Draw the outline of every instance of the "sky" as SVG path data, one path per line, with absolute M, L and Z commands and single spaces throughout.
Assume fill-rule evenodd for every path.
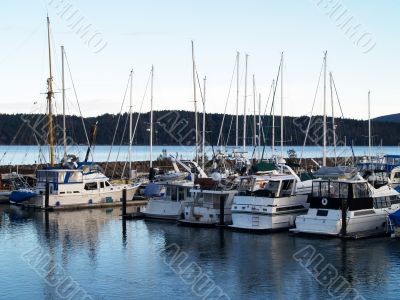
M 169 109 L 194 110 L 192 72 L 191 41 L 194 40 L 196 65 L 200 79 L 207 76 L 206 95 L 206 112 L 222 112 L 235 113 L 236 101 L 236 81 L 233 82 L 229 98 L 228 93 L 235 64 L 236 52 L 240 51 L 240 65 L 239 107 L 241 115 L 244 110 L 244 55 L 248 54 L 247 114 L 253 114 L 253 73 L 255 78 L 256 95 L 261 94 L 261 105 L 264 112 L 272 80 L 277 73 L 281 52 L 284 51 L 283 84 L 283 111 L 284 115 L 299 116 L 311 113 L 324 52 L 328 50 L 327 61 L 327 73 L 332 72 L 345 117 L 364 119 L 368 118 L 367 95 L 371 89 L 371 117 L 399 112 L 400 86 L 398 82 L 400 43 L 398 38 L 400 2 L 394 0 L 376 1 L 335 1 L 337 10 L 326 0 L 226 0 L 212 1 L 172 0 L 122 1 L 88 0 L 84 1 L 70 0 L 2 0 L 0 14 L 0 89 L 1 113 L 46 112 L 46 81 L 49 76 L 47 50 L 46 13 L 50 17 L 56 112 L 61 112 L 61 63 L 60 46 L 64 44 L 70 69 L 66 73 L 67 114 L 78 114 L 77 97 L 84 117 L 129 110 L 129 92 L 122 106 L 130 71 L 134 71 L 132 95 L 133 111 L 139 111 L 143 100 L 142 111 L 150 110 L 150 93 L 145 90 L 152 64 L 154 67 L 154 110 Z M 318 90 L 313 114 L 321 114 L 323 109 L 323 84 Z M 348 16 L 358 32 L 353 36 L 340 26 Z M 329 78 L 327 84 L 327 112 L 331 113 Z M 89 25 L 86 36 L 77 32 L 81 25 Z M 280 112 L 280 84 L 276 95 L 277 106 L 276 113 Z M 334 111 L 339 116 L 339 107 L 335 98 Z M 336 19 L 344 11 L 343 19 Z M 200 100 L 197 109 L 202 110 Z

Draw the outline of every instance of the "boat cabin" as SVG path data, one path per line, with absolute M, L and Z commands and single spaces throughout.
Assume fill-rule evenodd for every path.
M 254 192 L 254 196 L 273 198 L 289 197 L 295 194 L 296 183 L 296 179 L 292 176 L 281 176 L 277 178 L 271 178 L 265 186 L 264 188 Z
M 39 194 L 45 194 L 46 183 L 49 183 L 49 190 L 50 194 L 57 194 L 61 195 L 66 194 L 77 194 L 87 192 L 89 193 L 94 192 L 100 192 L 106 189 L 112 191 L 113 189 L 107 177 L 98 172 L 90 173 L 84 173 L 84 171 L 80 169 L 50 169 L 46 170 L 39 170 L 36 172 L 37 182 L 37 189 Z
M 190 185 L 186 186 L 184 185 L 166 184 L 165 187 L 165 194 L 164 196 L 165 200 L 174 201 L 178 202 L 187 200 L 191 199 L 191 191 L 190 191 L 193 186 L 194 185 Z
M 222 191 L 212 190 L 196 189 L 196 188 L 191 190 L 191 194 L 193 195 L 193 198 L 195 206 L 197 206 L 212 209 L 220 209 L 221 203 L 224 203 L 224 207 L 225 207 L 227 203 L 226 202 L 229 196 L 232 192 L 233 191 Z
M 346 180 L 314 180 L 312 186 L 312 192 L 310 204 L 310 208 L 319 209 L 334 209 L 338 210 L 342 208 L 342 205 L 346 205 L 349 211 L 354 211 L 368 209 L 389 207 L 393 204 L 396 204 L 400 202 L 400 198 L 398 194 L 388 193 L 388 196 L 377 197 L 373 197 L 372 192 L 366 180 L 356 180 L 352 181 Z
M 296 184 L 296 177 L 287 175 L 283 176 L 281 175 L 279 176 L 269 177 L 268 180 L 264 180 L 263 182 L 260 182 L 259 188 L 255 189 L 249 189 L 240 193 L 242 195 L 273 198 L 285 197 L 289 197 L 295 194 Z

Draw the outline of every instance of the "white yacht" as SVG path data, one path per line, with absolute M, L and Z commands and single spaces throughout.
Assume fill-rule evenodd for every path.
M 179 222 L 184 225 L 201 226 L 227 225 L 232 224 L 232 215 L 231 208 L 234 195 L 237 193 L 237 189 L 227 189 L 222 185 L 216 183 L 210 186 L 197 185 L 190 190 L 192 195 L 193 201 L 184 208 L 184 217 Z
M 185 206 L 193 201 L 191 194 L 191 190 L 193 187 L 193 181 L 185 180 L 180 181 L 175 181 L 168 183 L 158 183 L 160 184 L 153 183 L 149 185 L 149 187 L 152 185 L 160 185 L 160 194 L 151 195 L 144 214 L 146 218 L 158 219 L 175 220 L 182 218 Z
M 187 178 L 182 180 L 176 180 L 174 176 L 169 179 L 164 177 L 162 181 L 149 184 L 147 188 L 147 196 L 150 198 L 144 215 L 147 218 L 173 220 L 177 220 L 183 218 L 184 207 L 193 202 L 193 199 L 190 191 L 194 186 L 194 178 L 206 178 L 207 176 L 197 163 L 192 161 L 181 161 L 174 158 L 174 162 L 178 163 L 188 174 Z M 179 169 L 174 164 L 175 173 L 180 173 Z M 159 187 L 157 193 L 152 193 L 151 190 L 156 190 L 155 186 Z
M 390 182 L 391 186 L 397 190 L 399 193 L 400 191 L 400 167 L 396 167 L 394 168 L 393 168 L 390 174 Z
M 376 189 L 360 176 L 356 175 L 354 178 L 346 180 L 313 180 L 312 194 L 308 213 L 297 217 L 294 232 L 326 235 L 333 236 L 355 237 L 355 238 L 383 234 L 387 233 L 387 215 L 397 210 L 400 206 L 400 197 L 398 192 L 387 185 Z
M 231 227 L 236 229 L 262 231 L 280 230 L 289 228 L 294 226 L 295 217 L 307 211 L 309 206 L 308 199 L 311 189 L 311 180 L 301 182 L 300 178 L 294 174 L 286 175 L 282 174 L 276 175 L 270 175 L 268 181 L 264 187 L 258 190 L 241 192 L 234 197 L 232 208 L 232 219 L 233 223 Z
M 104 203 L 121 203 L 123 190 L 126 189 L 128 201 L 132 199 L 140 184 L 112 184 L 106 176 L 98 170 L 89 168 L 89 165 L 85 165 L 77 169 L 54 169 L 38 170 L 36 174 L 37 178 L 37 182 L 35 187 L 31 189 L 22 189 L 12 192 L 10 196 L 10 202 L 16 204 L 22 203 L 26 206 L 31 206 L 37 208 L 53 208 L 83 206 Z M 46 188 L 47 184 L 49 191 L 48 203 L 46 203 Z

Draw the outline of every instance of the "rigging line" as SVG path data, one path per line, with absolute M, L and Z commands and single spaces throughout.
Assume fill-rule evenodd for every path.
M 338 102 L 342 117 L 344 120 L 344 116 L 340 100 L 339 99 L 338 93 L 336 87 L 336 86 L 333 75 L 332 76 L 332 81 L 336 96 Z
M 90 141 L 88 136 L 85 124 L 82 113 L 77 94 L 75 87 L 74 80 L 73 80 L 69 62 L 68 57 L 66 51 L 64 51 L 65 60 L 67 63 L 67 65 L 74 93 L 77 103 L 82 123 L 84 130 L 86 140 L 88 145 L 90 145 Z M 93 160 L 93 154 L 91 150 L 90 152 L 92 157 L 92 162 Z
M 236 57 L 235 58 L 235 62 L 233 70 L 231 79 L 230 84 L 226 101 L 225 106 L 223 118 L 221 123 L 219 135 L 218 136 L 217 145 L 218 147 L 221 138 L 223 126 L 224 124 L 226 113 L 227 108 L 229 100 L 232 87 L 235 74 L 236 68 L 237 68 L 237 64 Z
M 268 106 L 270 99 L 270 97 L 272 93 L 274 86 L 274 79 L 271 84 L 268 96 L 266 105 L 265 107 L 263 116 L 261 116 L 261 126 L 262 136 L 264 144 L 266 143 L 266 140 L 263 125 Z
M 274 89 L 272 100 L 272 102 L 270 112 L 270 117 L 272 114 L 273 108 L 274 106 L 275 98 L 278 82 L 280 76 L 282 61 L 281 59 L 280 61 L 276 78 Z M 265 144 L 263 148 L 263 154 L 265 149 Z M 271 145 L 274 150 L 275 145 Z M 265 135 L 264 138 L 263 136 L 264 140 L 265 140 Z M 272 117 L 271 120 L 272 122 Z M 268 131 L 267 132 L 268 134 Z
M 123 132 L 121 136 L 120 146 L 119 144 L 117 155 L 114 166 L 111 178 L 114 178 L 114 176 L 117 164 L 118 159 L 120 154 L 121 148 L 124 138 L 128 122 L 129 118 L 128 113 L 127 116 L 124 127 Z
M 128 89 L 131 78 L 131 72 L 129 76 L 128 75 L 128 80 L 126 86 L 123 98 L 120 109 L 117 121 L 116 127 L 114 132 L 110 149 L 108 154 L 104 172 L 106 172 L 110 158 L 111 154 L 114 144 L 115 140 L 121 117 L 122 112 L 124 105 Z
M 317 84 L 316 91 L 315 91 L 313 103 L 309 118 L 309 121 L 307 126 L 306 133 L 304 139 L 303 145 L 300 157 L 299 164 L 301 164 L 303 158 L 304 148 L 306 145 L 307 140 L 311 124 L 312 119 L 312 115 L 314 110 L 315 105 L 318 91 L 320 83 L 323 70 L 324 66 L 324 61 L 321 66 L 321 68 Z
M 228 132 L 226 141 L 225 146 L 226 147 L 228 146 L 229 138 L 230 138 L 230 134 L 233 122 L 235 116 L 233 114 L 231 117 L 231 120 Z
M 146 95 L 147 95 L 148 88 L 151 78 L 151 71 L 150 71 L 148 79 L 146 85 L 144 94 L 142 98 L 141 104 L 139 110 L 138 117 L 137 117 L 133 133 L 132 134 L 131 141 L 133 144 L 133 140 L 135 136 L 138 125 L 139 120 L 142 113 L 142 109 Z

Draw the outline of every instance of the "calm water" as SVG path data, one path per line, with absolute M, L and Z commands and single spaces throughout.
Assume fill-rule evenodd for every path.
M 28 146 L 10 146 L 0 145 L 0 165 L 13 165 L 32 164 L 39 162 L 47 161 L 49 156 L 48 151 L 48 147 Z M 109 158 L 110 161 L 126 161 L 128 157 L 128 146 L 114 146 L 111 150 L 111 146 L 99 145 L 94 148 L 93 161 L 104 162 Z M 195 156 L 195 146 L 154 146 L 153 151 L 153 159 L 162 154 L 163 149 L 167 149 L 167 155 L 177 155 L 185 159 L 193 159 Z M 133 146 L 133 161 L 144 161 L 150 159 L 149 146 Z M 307 158 L 317 158 L 322 157 L 322 147 L 312 146 L 308 146 L 304 148 L 302 157 Z M 382 153 L 389 154 L 400 154 L 400 146 L 387 146 L 382 148 L 372 148 L 372 154 Z M 77 155 L 82 162 L 87 150 L 86 146 L 68 146 L 68 153 Z M 352 152 L 350 147 L 337 147 L 337 156 L 342 157 L 352 157 Z M 355 146 L 354 151 L 356 156 L 368 155 L 368 147 L 360 146 Z M 287 157 L 287 150 L 294 149 L 300 158 L 303 148 L 302 146 L 285 146 L 283 153 Z M 55 156 L 56 154 L 56 161 L 60 160 L 62 156 L 62 147 L 56 147 Z M 254 151 L 252 147 L 247 148 L 249 158 L 254 153 L 258 156 L 258 149 Z M 206 147 L 206 155 L 211 159 L 213 151 L 212 147 Z M 328 147 L 328 156 L 334 157 L 334 152 L 333 147 Z M 266 149 L 266 157 L 271 157 L 271 150 L 268 146 Z M 277 148 L 275 153 L 280 154 L 280 148 Z M 217 146 L 213 149 L 217 151 Z M 232 151 L 232 147 L 227 150 Z
M 74 283 L 72 291 L 86 292 L 93 299 L 201 299 L 193 293 L 190 278 L 203 274 L 210 284 L 217 286 L 232 299 L 320 299 L 329 298 L 328 287 L 324 287 L 293 258 L 293 254 L 307 246 L 312 247 L 325 258 L 324 266 L 330 263 L 344 279 L 366 299 L 398 299 L 400 292 L 400 241 L 383 238 L 353 241 L 344 241 L 337 239 L 324 239 L 294 236 L 288 233 L 280 233 L 261 235 L 220 230 L 179 227 L 173 223 L 137 220 L 126 222 L 125 230 L 119 215 L 119 209 L 100 209 L 51 213 L 26 211 L 3 204 L 0 208 L 0 299 L 59 299 L 63 288 L 68 285 L 59 282 L 65 278 Z M 186 259 L 182 265 L 193 267 L 193 273 L 187 272 L 187 277 L 181 277 L 173 271 L 171 259 L 175 253 Z

